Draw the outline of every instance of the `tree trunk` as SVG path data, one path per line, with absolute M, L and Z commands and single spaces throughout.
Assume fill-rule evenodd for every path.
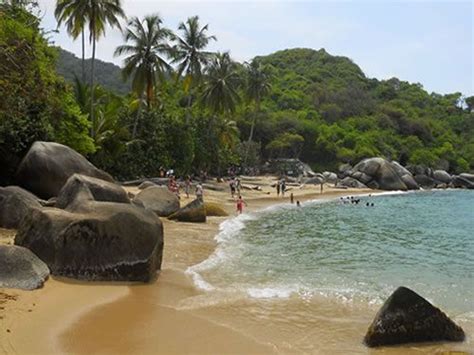
M 248 156 L 251 142 L 252 142 L 254 131 L 255 123 L 256 125 L 257 115 L 259 114 L 260 108 L 260 100 L 258 99 L 256 99 L 255 106 L 254 118 L 253 118 L 250 131 L 249 138 L 247 144 L 244 162 L 244 165 L 248 164 L 247 163 Z
M 95 35 L 93 35 L 93 40 L 91 66 L 90 91 L 91 89 L 91 99 L 90 114 L 92 126 L 91 129 L 91 134 L 93 137 L 95 133 L 94 130 L 94 80 L 95 60 L 96 40 Z
M 139 102 L 137 111 L 137 115 L 133 126 L 132 135 L 132 139 L 134 139 L 136 135 L 138 126 L 138 123 L 141 117 L 141 107 L 143 99 L 143 93 L 141 93 L 139 98 Z
M 85 40 L 84 27 L 81 32 L 82 32 L 82 82 L 84 83 L 86 82 L 85 73 Z

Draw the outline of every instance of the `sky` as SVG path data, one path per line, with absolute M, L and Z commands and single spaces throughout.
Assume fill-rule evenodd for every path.
M 473 68 L 474 50 L 474 2 L 470 0 L 457 1 L 423 0 L 401 1 L 369 0 L 339 0 L 287 1 L 256 0 L 252 1 L 232 0 L 207 1 L 191 0 L 121 0 L 127 17 L 137 16 L 141 18 L 146 15 L 158 13 L 162 18 L 166 27 L 176 31 L 179 23 L 191 16 L 198 15 L 202 24 L 209 24 L 209 33 L 216 35 L 218 41 L 209 46 L 209 50 L 230 51 L 232 57 L 239 61 L 247 61 L 258 55 L 264 55 L 288 48 L 325 48 L 330 54 L 350 57 L 370 78 L 387 79 L 394 77 L 422 85 L 429 92 L 447 93 L 460 92 L 467 96 L 474 95 L 474 72 Z M 120 65 L 123 58 L 113 56 L 114 49 L 123 42 L 122 33 L 116 29 L 108 29 L 105 37 L 100 39 L 97 45 L 97 58 Z M 68 36 L 64 28 L 60 28 L 57 34 L 51 33 L 50 37 L 55 44 L 80 56 L 81 52 L 80 40 L 74 41 Z M 55 0 L 39 0 L 42 16 L 42 26 L 47 30 L 57 29 L 54 17 Z M 85 53 L 90 57 L 90 45 Z

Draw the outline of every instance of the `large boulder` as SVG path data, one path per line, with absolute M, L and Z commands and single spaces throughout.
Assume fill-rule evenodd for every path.
M 338 186 L 353 188 L 367 188 L 367 186 L 362 183 L 358 180 L 350 177 L 345 177 L 345 178 L 339 181 Z
M 461 173 L 459 176 L 464 179 L 469 181 L 474 184 L 474 174 L 465 173 Z
M 143 190 L 149 187 L 152 187 L 159 186 L 151 181 L 145 181 L 141 183 L 138 187 L 139 190 Z
M 228 216 L 228 214 L 220 204 L 209 202 L 204 202 L 204 206 L 206 214 L 206 216 L 220 216 L 218 217 Z
M 40 288 L 49 276 L 49 270 L 46 264 L 42 261 L 32 252 L 26 248 L 18 246 L 12 246 L 0 245 L 0 288 L 13 288 L 29 290 Z
M 364 341 L 367 346 L 372 347 L 409 343 L 444 341 L 462 341 L 466 338 L 463 330 L 458 326 L 441 311 L 415 292 L 405 287 L 399 287 L 386 301 L 382 307 L 376 315 L 365 336 Z
M 309 166 L 298 159 L 278 158 L 280 159 L 272 159 L 268 161 L 263 165 L 261 169 L 262 173 L 269 174 L 292 176 L 296 177 L 301 176 L 314 176 L 315 174 L 313 170 Z
M 325 180 L 327 183 L 336 184 L 338 180 L 338 178 L 337 174 L 333 172 L 326 171 L 321 174 L 324 176 Z
M 436 183 L 436 181 L 432 178 L 426 175 L 422 174 L 419 174 L 414 176 L 415 181 L 419 184 L 418 185 L 424 188 L 431 188 L 435 187 Z
M 169 219 L 176 220 L 183 222 L 192 222 L 199 223 L 206 222 L 206 211 L 204 203 L 201 199 L 196 199 L 170 216 Z
M 153 211 L 159 216 L 166 217 L 177 211 L 180 207 L 179 199 L 176 194 L 171 192 L 167 187 L 153 186 L 145 189 L 141 191 L 134 197 L 133 202 L 144 207 Z
M 70 203 L 74 201 L 78 193 L 83 187 L 87 187 L 91 193 L 94 200 L 98 201 L 124 203 L 130 203 L 127 193 L 123 187 L 114 183 L 107 181 L 79 174 L 73 174 L 67 181 L 59 193 L 56 202 L 55 207 L 60 208 L 66 208 Z
M 470 174 L 460 174 L 462 175 L 454 176 L 452 178 L 452 185 L 457 188 L 461 188 L 474 189 L 474 182 L 473 182 L 465 177 L 464 176 Z
M 97 178 L 108 181 L 113 181 L 112 177 L 108 174 L 98 169 L 88 161 L 81 155 L 69 147 L 64 145 L 52 142 L 41 142 L 39 141 L 34 143 L 20 164 L 16 176 L 17 183 L 21 186 L 34 193 L 41 198 L 46 199 L 57 195 L 70 176 L 77 173 Z
M 0 227 L 7 228 L 17 228 L 24 217 L 33 209 L 40 209 L 42 206 L 35 195 L 17 186 L 9 186 L 4 188 L 0 187 Z
M 365 174 L 365 176 L 372 177 L 372 180 L 376 182 L 379 188 L 383 190 L 407 190 L 407 187 L 397 172 L 397 167 L 392 166 L 392 164 L 385 159 L 376 157 L 377 158 L 371 158 L 365 159 L 358 163 L 353 169 L 351 176 L 356 178 L 354 174 L 358 172 Z M 364 182 L 367 186 L 370 181 Z
M 29 248 L 50 267 L 51 274 L 86 280 L 101 280 L 138 281 L 147 282 L 154 278 L 161 265 L 163 249 L 163 228 L 160 220 L 153 212 L 130 204 L 92 201 L 90 192 L 85 187 L 77 197 L 77 201 L 69 205 L 66 210 L 54 208 L 46 208 L 35 210 L 24 219 L 15 238 L 15 244 Z
M 434 171 L 433 172 L 433 179 L 439 182 L 447 184 L 451 183 L 452 178 L 450 174 L 443 170 L 436 170 Z

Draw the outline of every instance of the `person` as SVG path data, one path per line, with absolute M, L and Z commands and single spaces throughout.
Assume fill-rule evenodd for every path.
M 231 193 L 232 198 L 234 198 L 235 192 L 235 182 L 233 178 L 232 178 L 229 183 L 229 185 Z
M 301 207 L 300 202 L 298 199 L 296 202 L 296 206 L 299 207 Z
M 202 201 L 203 199 L 203 187 L 201 183 L 199 182 L 196 186 L 196 191 L 195 189 L 196 197 L 197 199 Z
M 280 194 L 280 181 L 278 181 L 276 185 L 277 195 L 278 197 Z
M 321 182 L 320 187 L 320 193 L 323 194 L 323 184 L 325 183 Z
M 293 204 L 294 202 L 294 196 L 292 192 L 290 195 L 290 203 Z
M 241 189 L 241 182 L 239 178 L 237 178 L 236 181 L 235 185 L 237 193 L 238 194 L 240 195 Z
M 285 192 L 286 188 L 286 184 L 285 179 L 282 179 L 281 182 L 281 189 L 282 197 L 284 197 Z
M 185 192 L 188 199 L 189 197 L 189 192 L 191 184 L 191 178 L 188 174 L 185 180 Z
M 238 214 L 241 214 L 243 211 L 243 206 L 244 204 L 247 205 L 243 199 L 242 200 L 242 196 L 239 195 L 236 205 Z

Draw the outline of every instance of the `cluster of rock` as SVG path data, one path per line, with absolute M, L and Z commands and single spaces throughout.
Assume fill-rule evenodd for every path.
M 434 170 L 428 167 L 421 165 L 411 165 L 406 168 L 413 174 L 415 180 L 421 187 L 426 188 L 461 188 L 474 189 L 474 174 L 462 173 L 458 175 L 451 175 L 447 172 L 443 170 Z
M 261 168 L 261 172 L 265 174 L 283 175 L 290 176 L 298 176 L 311 177 L 316 175 L 314 171 L 310 168 L 308 164 L 304 163 L 298 159 L 287 159 L 281 158 L 279 159 L 272 159 L 264 163 Z

